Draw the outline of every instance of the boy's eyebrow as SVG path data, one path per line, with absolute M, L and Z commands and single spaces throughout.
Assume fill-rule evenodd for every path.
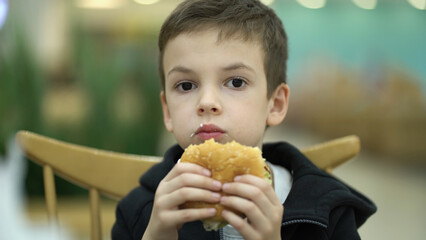
M 234 63 L 230 65 L 226 66 L 221 69 L 224 71 L 230 71 L 240 69 L 246 69 L 250 71 L 255 72 L 254 69 L 244 63 L 238 62 L 239 63 Z M 167 76 L 174 72 L 187 73 L 191 73 L 194 71 L 186 67 L 177 65 L 179 66 L 177 66 L 173 67 L 167 74 Z
M 237 63 L 235 63 L 230 65 L 223 68 L 224 71 L 230 71 L 240 69 L 246 69 L 250 71 L 255 72 L 254 69 L 249 66 L 243 63 L 239 62 Z
M 167 74 L 168 77 L 171 73 L 176 72 L 185 73 L 189 73 L 194 72 L 190 69 L 182 66 L 176 66 L 172 68 Z

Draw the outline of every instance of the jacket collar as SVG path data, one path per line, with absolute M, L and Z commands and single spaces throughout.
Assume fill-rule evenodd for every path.
M 274 164 L 282 166 L 286 168 L 292 173 L 293 179 L 292 187 L 284 204 L 284 209 L 283 224 L 295 222 L 304 222 L 313 223 L 325 227 L 329 225 L 330 212 L 334 209 L 342 206 L 351 207 L 354 209 L 357 226 L 362 225 L 366 220 L 370 216 L 376 211 L 376 206 L 367 198 L 361 194 L 333 176 L 321 170 L 317 167 L 305 156 L 297 149 L 288 143 L 282 142 L 278 142 L 263 145 L 263 157 Z
M 164 156 L 163 161 L 155 165 L 144 174 L 140 177 L 140 184 L 145 187 L 155 192 L 160 182 L 168 173 L 171 170 L 183 153 L 184 151 L 180 146 L 176 144 L 167 150 Z

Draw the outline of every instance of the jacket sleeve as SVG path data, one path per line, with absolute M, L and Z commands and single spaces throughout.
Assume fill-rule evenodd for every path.
M 138 187 L 133 190 L 126 196 L 122 199 L 119 202 L 116 209 L 116 220 L 112 229 L 111 236 L 113 240 L 127 240 L 134 239 L 139 240 L 141 239 L 149 221 L 152 209 L 154 194 L 150 192 L 145 190 L 141 187 Z
M 355 217 L 354 210 L 349 207 L 339 207 L 332 211 L 330 215 L 330 219 L 328 231 L 329 239 L 332 240 L 359 240 L 361 239 L 358 233 Z
M 132 238 L 132 236 L 129 227 L 128 229 L 128 224 L 126 223 L 120 207 L 119 205 L 116 209 L 116 220 L 111 231 L 111 236 L 112 240 L 131 240 Z

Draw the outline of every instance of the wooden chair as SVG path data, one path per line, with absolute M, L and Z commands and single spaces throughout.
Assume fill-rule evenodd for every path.
M 89 191 L 91 224 L 91 239 L 101 239 L 100 193 L 114 199 L 121 199 L 132 189 L 137 186 L 139 177 L 153 165 L 161 161 L 162 157 L 125 154 L 85 147 L 57 140 L 26 131 L 19 131 L 17 135 L 17 142 L 27 157 L 42 166 L 43 170 L 44 184 L 48 218 L 51 223 L 57 224 L 57 201 L 54 178 L 55 174 Z M 320 168 L 330 172 L 336 167 L 357 155 L 360 149 L 360 142 L 357 136 L 351 135 L 302 149 L 303 153 L 315 164 Z

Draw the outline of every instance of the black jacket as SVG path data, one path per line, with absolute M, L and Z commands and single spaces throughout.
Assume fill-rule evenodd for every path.
M 320 240 L 324 239 L 341 240 L 351 240 L 360 239 L 357 230 L 376 210 L 374 203 L 350 187 L 316 167 L 300 152 L 290 144 L 281 142 L 282 143 L 265 144 L 262 149 L 264 158 L 274 164 L 283 166 L 291 172 L 293 177 L 293 184 L 289 194 L 284 204 L 284 212 L 281 231 L 282 238 L 287 240 L 298 239 Z M 154 166 L 140 178 L 140 185 L 119 202 L 116 211 L 116 221 L 112 230 L 112 239 L 122 240 L 131 239 L 140 240 L 148 224 L 153 205 L 154 195 L 159 183 L 167 174 L 184 152 L 179 146 L 175 145 L 167 151 L 162 162 Z M 200 221 L 185 224 L 179 231 L 179 239 L 200 239 L 207 240 L 220 239 L 221 231 L 215 232 L 208 232 L 204 230 Z

